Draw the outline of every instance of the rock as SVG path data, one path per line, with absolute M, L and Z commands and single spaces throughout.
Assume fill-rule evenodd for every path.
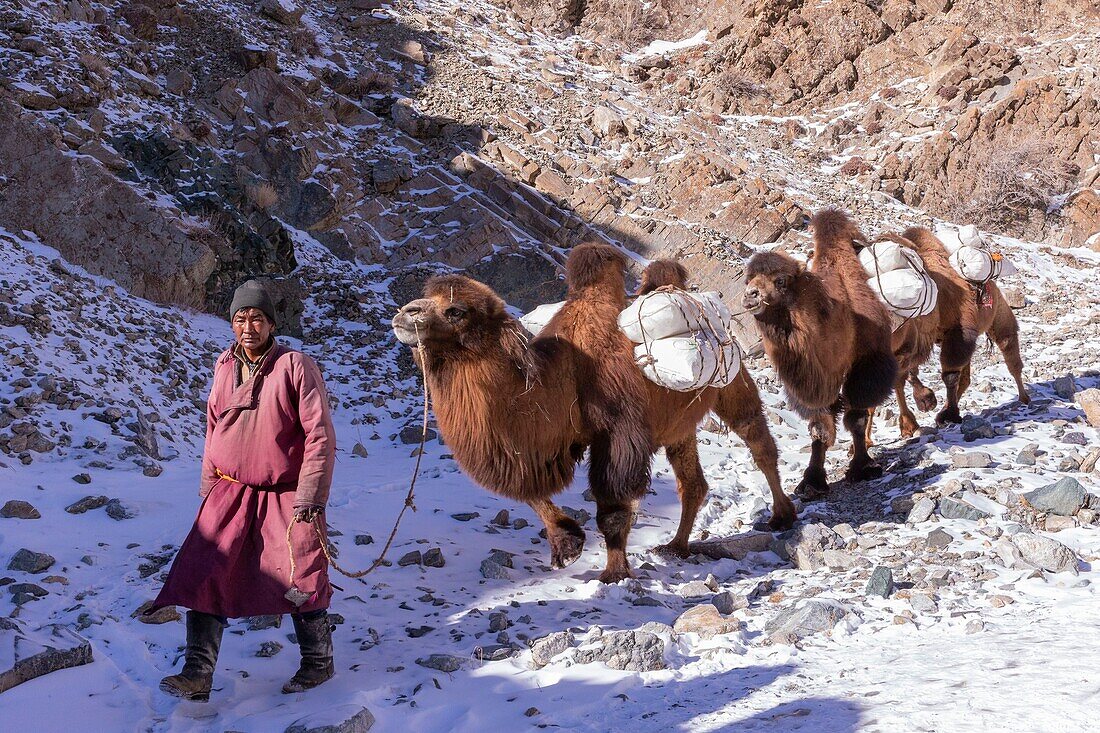
M 403 567 L 411 565 L 420 565 L 423 559 L 422 554 L 418 549 L 404 554 L 397 562 L 398 566 Z
M 1053 388 L 1056 394 L 1063 399 L 1068 400 L 1073 399 L 1076 391 L 1076 386 L 1074 378 L 1070 373 L 1062 376 L 1058 377 L 1053 380 Z
M 930 532 L 926 539 L 926 546 L 930 549 L 943 549 L 950 545 L 954 538 L 947 532 L 941 528 L 937 528 Z
M 89 642 L 70 628 L 59 624 L 51 624 L 32 631 L 22 622 L 16 619 L 0 617 L 0 693 L 28 681 L 59 670 L 91 663 L 93 659 L 91 646 Z
M 622 117 L 619 113 L 607 106 L 598 106 L 593 112 L 593 127 L 600 136 L 606 138 L 616 137 L 625 133 L 626 128 Z
M 283 25 L 293 27 L 299 24 L 304 13 L 304 10 L 298 6 L 294 0 L 261 0 L 260 6 L 260 10 L 262 14 Z
M 408 445 L 415 444 L 419 444 L 424 433 L 421 425 L 408 425 L 403 427 L 399 434 L 399 438 L 402 443 Z M 428 428 L 426 434 L 426 441 L 434 440 L 438 435 L 435 430 Z
M 480 572 L 483 578 L 493 580 L 511 580 L 512 577 L 507 568 L 489 558 L 485 558 L 480 565 Z
M 175 621 L 179 621 L 183 618 L 174 605 L 163 607 L 152 613 L 145 613 L 153 606 L 153 601 L 151 600 L 144 603 L 131 613 L 131 618 L 135 618 L 141 623 L 153 625 L 158 625 Z
M 936 613 L 939 609 L 938 605 L 932 596 L 927 593 L 915 593 L 910 596 L 910 604 L 914 611 L 921 613 Z
M 115 498 L 108 501 L 106 505 L 105 511 L 108 516 L 117 521 L 135 518 L 137 515 L 136 511 L 124 505 L 119 499 Z
M 1026 296 L 1021 288 L 1002 285 L 999 285 L 999 289 L 1011 309 L 1020 309 L 1026 307 Z
M 255 655 L 256 657 L 267 658 L 273 657 L 279 653 L 284 647 L 277 641 L 270 640 L 262 642 Z
M 1044 486 L 1023 494 L 1023 498 L 1037 510 L 1067 517 L 1073 516 L 1079 510 L 1085 506 L 1087 496 L 1087 492 L 1080 482 L 1071 477 L 1064 477 L 1054 483 Z
M 367 450 L 363 444 L 359 442 L 356 442 L 352 450 L 352 454 L 357 457 L 363 458 L 367 458 L 369 454 Z
M 30 573 L 35 574 L 43 573 L 55 564 L 56 561 L 54 557 L 46 553 L 36 552 L 23 548 L 16 552 L 8 564 L 7 569 L 10 570 Z
M 1078 526 L 1078 522 L 1074 517 L 1070 517 L 1051 514 L 1046 517 L 1043 523 L 1043 529 L 1048 532 L 1058 532 Z
M 590 513 L 584 509 L 575 509 L 571 507 L 563 505 L 561 508 L 562 512 L 567 516 L 571 518 L 583 527 L 588 522 L 591 517 Z
M 798 527 L 782 534 L 772 543 L 772 549 L 780 556 L 791 561 L 799 570 L 815 570 L 826 566 L 824 549 L 843 550 L 843 543 L 840 537 L 831 529 L 821 523 L 810 523 Z
M 1095 388 L 1091 388 L 1082 391 L 1076 394 L 1076 400 L 1085 414 L 1087 420 L 1090 425 L 1094 427 L 1100 428 L 1100 389 Z
M 431 548 L 423 555 L 422 564 L 426 567 L 441 568 L 445 566 L 445 559 L 441 550 L 441 548 Z
M 747 597 L 735 594 L 729 591 L 724 591 L 714 595 L 711 599 L 711 603 L 721 614 L 728 615 L 737 610 L 746 608 L 750 605 Z
M 499 661 L 514 656 L 517 650 L 514 646 L 507 644 L 494 644 L 475 648 L 475 657 L 480 661 Z
M 595 645 L 587 645 L 576 650 L 575 661 L 580 665 L 599 661 L 614 670 L 645 672 L 666 669 L 666 664 L 664 658 L 665 642 L 661 637 L 651 632 L 639 630 L 627 630 L 604 634 Z
M 90 484 L 92 479 L 90 475 L 86 473 L 80 473 L 72 477 L 73 481 L 79 484 L 85 485 Z
M 883 566 L 876 566 L 873 571 L 864 592 L 869 596 L 873 595 L 885 598 L 889 598 L 894 590 L 894 583 L 891 570 Z
M 1016 462 L 1021 465 L 1036 465 L 1037 461 L 1037 453 L 1039 446 L 1036 444 L 1030 444 L 1021 450 L 1016 457 Z
M 813 635 L 831 630 L 851 612 L 844 605 L 836 601 L 814 599 L 806 602 L 798 608 L 794 608 L 781 612 L 765 623 L 765 630 L 771 639 L 778 643 L 790 643 Z
M 460 513 L 452 514 L 451 517 L 457 521 L 465 522 L 470 521 L 479 517 L 480 516 L 478 512 L 469 512 L 465 513 Z
M 773 534 L 766 532 L 757 532 L 753 531 L 731 537 L 692 542 L 689 547 L 690 552 L 704 555 L 713 559 L 722 559 L 726 558 L 739 560 L 743 559 L 751 552 L 763 552 L 771 549 Z
M 940 515 L 949 519 L 966 519 L 975 521 L 992 516 L 966 502 L 949 497 L 945 497 L 940 500 L 937 508 Z
M 541 668 L 550 663 L 553 658 L 576 645 L 575 635 L 568 631 L 561 631 L 552 633 L 535 641 L 531 644 L 532 662 L 535 668 Z
M 698 598 L 712 595 L 713 590 L 702 581 L 696 580 L 683 584 L 678 590 L 679 594 L 684 598 Z
M 674 622 L 673 627 L 677 633 L 695 633 L 704 639 L 737 631 L 741 629 L 741 622 L 735 618 L 723 617 L 718 608 L 710 603 L 706 603 L 694 607 L 685 612 Z
M 424 66 L 431 60 L 422 43 L 412 40 L 406 40 L 399 43 L 395 49 L 399 55 L 421 66 Z
M 49 593 L 46 589 L 34 583 L 13 583 L 8 586 L 8 591 L 14 595 L 19 594 L 26 594 L 38 598 L 43 597 Z
M 992 465 L 992 458 L 988 453 L 977 451 L 967 451 L 953 454 L 951 460 L 952 469 L 967 469 L 984 468 Z
M 507 509 L 501 509 L 491 521 L 490 523 L 499 527 L 508 527 L 510 523 L 509 513 Z
M 960 428 L 965 441 L 970 442 L 981 439 L 993 439 L 996 435 L 995 429 L 989 421 L 983 418 L 973 415 L 969 415 L 963 419 Z
M 375 719 L 368 709 L 355 704 L 337 704 L 324 706 L 319 712 L 313 713 L 297 720 L 285 729 L 284 733 L 366 733 L 374 726 Z
M 356 534 L 354 538 L 354 544 L 362 546 L 369 545 L 374 543 L 374 538 L 369 534 Z
M 29 519 L 37 519 L 41 518 L 40 512 L 32 505 L 26 501 L 16 500 L 8 500 L 0 510 L 0 517 L 6 518 Z
M 1011 538 L 1011 542 L 1018 549 L 1023 560 L 1032 566 L 1052 572 L 1070 572 L 1078 575 L 1078 560 L 1072 549 L 1054 539 L 1038 534 L 1018 533 Z
M 923 497 L 914 503 L 906 519 L 906 523 L 918 523 L 926 521 L 930 518 L 936 507 L 936 502 L 929 497 Z
M 248 629 L 251 631 L 259 631 L 274 628 L 281 628 L 282 619 L 281 615 L 268 614 L 249 617 L 248 622 Z
M 461 668 L 464 660 L 456 656 L 448 654 L 432 654 L 425 658 L 420 658 L 416 659 L 416 663 L 421 666 L 441 671 L 447 673 L 455 672 Z
M 100 508 L 107 505 L 109 501 L 108 497 L 100 495 L 101 496 L 87 496 L 66 507 L 65 511 L 71 514 L 82 514 L 88 511 Z

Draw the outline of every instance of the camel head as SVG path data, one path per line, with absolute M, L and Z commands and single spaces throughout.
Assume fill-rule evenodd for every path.
M 638 296 L 644 295 L 663 287 L 670 287 L 682 289 L 688 289 L 688 271 L 681 263 L 670 259 L 659 259 L 651 262 L 643 272 L 641 283 L 636 294 Z
M 415 346 L 420 342 L 435 355 L 464 350 L 480 351 L 488 344 L 499 342 L 502 331 L 516 322 L 506 313 L 504 301 L 486 285 L 460 275 L 447 275 L 432 278 L 425 284 L 424 297 L 404 305 L 393 318 L 391 325 L 398 340 L 407 345 Z
M 748 262 L 746 270 L 746 283 L 742 298 L 742 307 L 748 312 L 759 318 L 770 308 L 789 308 L 796 300 L 802 279 L 808 276 L 805 265 L 783 253 L 773 251 L 755 254 Z

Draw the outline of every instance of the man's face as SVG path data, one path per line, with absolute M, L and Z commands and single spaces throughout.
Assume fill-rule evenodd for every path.
M 232 320 L 232 326 L 235 337 L 238 343 L 251 356 L 256 354 L 270 339 L 274 329 L 274 325 L 262 311 L 256 308 L 244 308 L 235 313 Z

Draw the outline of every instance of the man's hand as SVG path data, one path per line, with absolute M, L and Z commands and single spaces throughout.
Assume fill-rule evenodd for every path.
M 294 511 L 294 520 L 298 522 L 308 523 L 312 523 L 317 516 L 323 511 L 324 507 L 315 505 L 303 505 L 305 506 L 296 507 Z

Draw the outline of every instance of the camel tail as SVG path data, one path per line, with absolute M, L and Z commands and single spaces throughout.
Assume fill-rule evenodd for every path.
M 644 295 L 662 287 L 669 286 L 686 290 L 688 279 L 688 271 L 681 263 L 670 259 L 659 259 L 653 261 L 648 265 L 643 273 L 642 280 L 637 295 Z
M 628 260 L 623 253 L 611 245 L 593 242 L 580 244 L 570 250 L 566 263 L 566 284 L 570 295 L 587 288 L 607 289 L 620 298 L 624 296 L 625 270 Z
M 842 388 L 842 394 L 851 409 L 870 409 L 883 403 L 892 394 L 899 367 L 893 354 L 887 351 L 877 351 L 861 356 L 855 361 Z
M 853 250 L 855 242 L 863 242 L 864 238 L 855 224 L 846 213 L 836 208 L 826 208 L 816 213 L 811 220 L 811 226 L 813 230 L 815 246 L 815 256 L 840 249 Z

